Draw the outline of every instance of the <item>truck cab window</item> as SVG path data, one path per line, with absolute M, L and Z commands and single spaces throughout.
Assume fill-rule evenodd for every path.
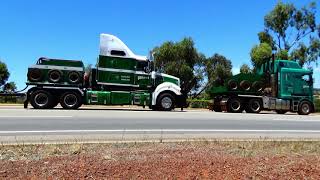
M 312 81 L 312 76 L 308 74 L 309 75 L 303 75 L 302 78 L 306 83 L 310 85 L 310 84 L 314 83 Z
M 111 50 L 111 53 L 109 54 L 116 56 L 126 56 L 126 53 L 123 51 L 115 50 Z
M 145 69 L 146 67 L 147 69 L 148 63 L 147 61 L 139 61 L 137 62 L 137 66 L 136 70 L 139 71 L 144 71 Z

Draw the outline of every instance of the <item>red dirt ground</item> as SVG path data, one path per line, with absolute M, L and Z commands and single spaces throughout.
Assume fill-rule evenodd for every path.
M 103 147 L 102 145 L 97 148 L 83 148 L 80 150 L 67 153 L 60 150 L 54 155 L 43 156 L 37 159 L 33 154 L 29 154 L 28 157 L 14 156 L 8 159 L 0 160 L 0 179 L 320 179 L 320 157 L 316 154 L 278 153 L 270 153 L 270 151 L 252 151 L 248 150 L 242 151 L 243 146 L 230 147 L 230 146 L 210 144 L 197 146 L 198 145 L 182 144 L 177 145 L 169 144 L 151 144 L 140 147 Z M 2 152 L 14 152 L 7 149 Z M 34 153 L 38 153 L 41 151 L 35 150 Z

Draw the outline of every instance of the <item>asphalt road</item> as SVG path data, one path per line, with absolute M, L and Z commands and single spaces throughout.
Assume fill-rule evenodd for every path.
M 223 138 L 230 139 L 259 138 L 298 139 L 302 138 L 307 139 L 320 139 L 320 115 L 299 116 L 295 114 L 290 114 L 280 115 L 272 113 L 256 114 L 249 114 L 243 113 L 239 114 L 219 113 L 201 110 L 198 111 L 194 110 L 167 112 L 159 112 L 134 108 L 132 109 L 122 109 L 118 108 L 104 109 L 83 108 L 79 110 L 64 110 L 60 109 L 48 110 L 25 109 L 18 107 L 0 107 L 0 143 L 25 142 L 49 142 L 72 141 L 113 141 L 174 140 L 187 140 L 203 138 L 208 139 Z

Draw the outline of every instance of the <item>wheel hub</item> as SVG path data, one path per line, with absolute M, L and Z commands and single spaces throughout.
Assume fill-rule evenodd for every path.
M 47 95 L 43 93 L 39 93 L 38 95 L 37 93 L 34 99 L 36 100 L 34 100 L 37 105 L 41 107 L 45 106 L 48 102 L 49 100 L 48 96 Z
M 70 73 L 69 78 L 72 83 L 78 82 L 79 80 L 79 76 L 75 73 Z
M 231 107 L 233 111 L 238 111 L 241 107 L 241 106 L 240 102 L 236 101 L 234 101 L 231 103 Z
M 59 80 L 60 78 L 60 74 L 58 72 L 54 71 L 55 72 L 50 73 L 50 79 L 54 82 L 60 81 Z
M 309 105 L 308 104 L 304 104 L 303 103 L 302 108 L 303 113 L 308 114 L 310 110 Z
M 254 101 L 253 103 L 252 101 L 251 108 L 253 111 L 258 111 L 260 108 L 260 103 L 256 101 Z
M 165 97 L 161 100 L 161 104 L 163 108 L 168 109 L 172 106 L 172 102 L 171 98 L 167 97 Z
M 78 100 L 77 99 L 76 95 L 72 94 L 69 94 L 64 97 L 64 102 L 68 107 L 72 107 L 76 105 Z

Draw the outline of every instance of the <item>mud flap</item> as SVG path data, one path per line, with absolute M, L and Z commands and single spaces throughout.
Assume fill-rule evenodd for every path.
M 224 97 L 226 98 L 222 98 L 222 100 L 220 102 L 221 110 L 223 111 L 227 111 L 227 103 L 229 99 L 230 98 Z

